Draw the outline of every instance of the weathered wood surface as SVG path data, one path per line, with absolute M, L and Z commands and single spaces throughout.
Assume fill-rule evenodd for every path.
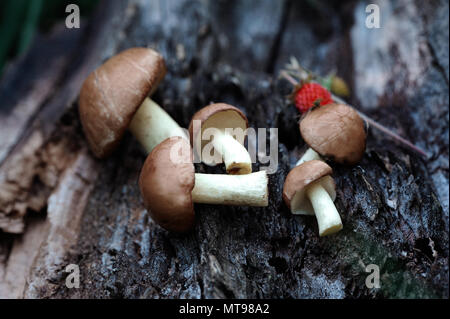
M 365 3 L 343 2 L 253 1 L 103 1 L 89 24 L 85 21 L 81 30 L 57 29 L 50 35 L 40 37 L 28 54 L 10 65 L 0 84 L 0 248 L 0 297 L 89 297 L 166 298 L 262 297 L 325 298 L 448 297 L 448 104 L 448 1 L 380 1 L 383 28 L 370 30 L 365 27 Z M 76 101 L 81 83 L 87 74 L 109 56 L 130 46 L 151 46 L 165 55 L 169 72 L 154 98 L 185 128 L 195 111 L 213 101 L 225 101 L 241 108 L 247 113 L 251 127 L 279 127 L 279 170 L 270 177 L 270 204 L 268 208 L 225 207 L 196 205 L 197 227 L 187 236 L 172 235 L 153 223 L 143 206 L 137 185 L 138 174 L 146 155 L 129 134 L 115 155 L 104 161 L 94 160 L 87 149 L 78 118 Z M 351 168 L 333 166 L 338 189 L 336 205 L 343 218 L 344 230 L 334 237 L 318 238 L 315 218 L 292 216 L 281 200 L 281 189 L 285 177 L 304 147 L 296 123 L 297 111 L 285 98 L 290 91 L 290 85 L 276 76 L 292 54 L 306 67 L 323 74 L 335 68 L 353 87 L 352 103 L 431 153 L 433 158 L 425 160 L 387 139 L 377 131 L 369 130 L 367 151 L 361 165 Z M 81 288 L 66 289 L 64 267 L 71 263 L 79 264 L 81 272 Z M 381 271 L 381 289 L 366 289 L 364 265 L 378 264 Z M 221 168 L 212 168 L 197 164 L 196 171 L 221 172 Z

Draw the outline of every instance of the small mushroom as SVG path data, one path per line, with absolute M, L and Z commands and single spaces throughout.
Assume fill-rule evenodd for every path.
M 189 126 L 189 130 L 192 144 L 197 151 L 196 141 L 201 141 L 200 149 L 198 151 L 202 153 L 204 148 L 208 141 L 201 138 L 203 133 L 206 129 L 213 129 L 213 136 L 212 145 L 221 155 L 226 168 L 227 173 L 235 175 L 248 174 L 252 172 L 252 164 L 250 155 L 243 145 L 245 139 L 245 135 L 238 141 L 228 130 L 241 129 L 244 134 L 248 127 L 248 121 L 245 115 L 236 107 L 223 103 L 218 103 L 207 106 L 195 113 Z M 206 158 L 202 155 L 202 161 L 209 165 L 213 165 L 217 164 L 214 159 Z M 196 129 L 194 121 L 199 121 L 200 125 L 200 129 Z
M 180 137 L 171 137 L 156 146 L 147 158 L 143 166 L 139 180 L 139 184 L 144 203 L 150 214 L 156 222 L 169 231 L 182 232 L 188 231 L 193 226 L 195 217 L 193 203 L 232 205 L 263 206 L 268 206 L 268 178 L 265 170 L 245 175 L 207 174 L 201 174 L 195 173 L 192 161 L 192 151 L 188 141 Z
M 293 168 L 289 173 L 285 181 L 283 189 L 283 199 L 293 214 L 308 215 L 315 215 L 318 223 L 319 235 L 324 236 L 332 234 L 342 229 L 342 222 L 339 214 L 333 202 L 336 198 L 335 185 L 333 178 L 331 177 L 332 171 L 331 167 L 322 161 L 315 160 L 311 160 Z
M 320 160 L 322 156 L 341 164 L 354 165 L 358 163 L 362 158 L 364 154 L 366 142 L 366 134 L 363 120 L 354 109 L 346 105 L 333 103 L 311 109 L 299 123 L 301 135 L 310 148 L 297 163 L 298 165 L 308 160 L 315 159 Z
M 148 152 L 167 137 L 174 136 L 187 137 L 185 132 L 178 125 L 164 110 L 153 101 L 147 97 L 156 90 L 158 85 L 165 75 L 166 69 L 163 57 L 154 50 L 146 48 L 131 48 L 112 57 L 90 74 L 84 82 L 79 96 L 79 112 L 84 131 L 91 149 L 96 157 L 105 158 L 115 149 L 126 130 L 128 128 Z

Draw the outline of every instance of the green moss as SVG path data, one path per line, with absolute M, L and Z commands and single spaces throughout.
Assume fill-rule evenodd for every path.
M 389 250 L 380 243 L 367 238 L 360 234 L 352 232 L 348 232 L 343 236 L 336 237 L 341 241 L 338 246 L 344 248 L 339 251 L 337 258 L 343 261 L 343 263 L 349 266 L 357 279 L 357 286 L 363 289 L 369 290 L 369 294 L 381 298 L 391 298 L 395 299 L 400 298 L 437 298 L 439 297 L 429 286 L 425 280 L 415 275 L 409 270 L 405 260 L 395 257 Z M 365 271 L 364 267 L 370 264 L 374 264 L 378 266 L 380 271 L 380 288 L 367 288 L 365 282 L 366 278 L 370 273 Z

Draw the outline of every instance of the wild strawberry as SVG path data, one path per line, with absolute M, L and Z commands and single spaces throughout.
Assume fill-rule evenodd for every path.
M 319 84 L 317 83 L 306 83 L 301 86 L 294 94 L 294 101 L 297 108 L 302 114 L 307 111 L 314 106 L 320 106 L 328 104 L 333 102 L 330 92 Z

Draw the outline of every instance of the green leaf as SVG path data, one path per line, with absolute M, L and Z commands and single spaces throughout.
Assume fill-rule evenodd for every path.
M 19 32 L 23 21 L 24 13 L 30 1 L 24 0 L 7 0 L 4 4 L 4 8 L 3 13 L 1 17 L 0 24 L 0 73 L 4 64 L 14 45 L 15 39 Z
M 18 53 L 21 54 L 25 52 L 32 40 L 37 28 L 41 11 L 42 9 L 43 0 L 32 0 L 29 4 L 25 21 L 22 29 L 18 47 Z
M 329 91 L 331 90 L 332 78 L 332 76 L 326 76 L 328 77 L 321 78 L 317 78 L 317 82 Z

